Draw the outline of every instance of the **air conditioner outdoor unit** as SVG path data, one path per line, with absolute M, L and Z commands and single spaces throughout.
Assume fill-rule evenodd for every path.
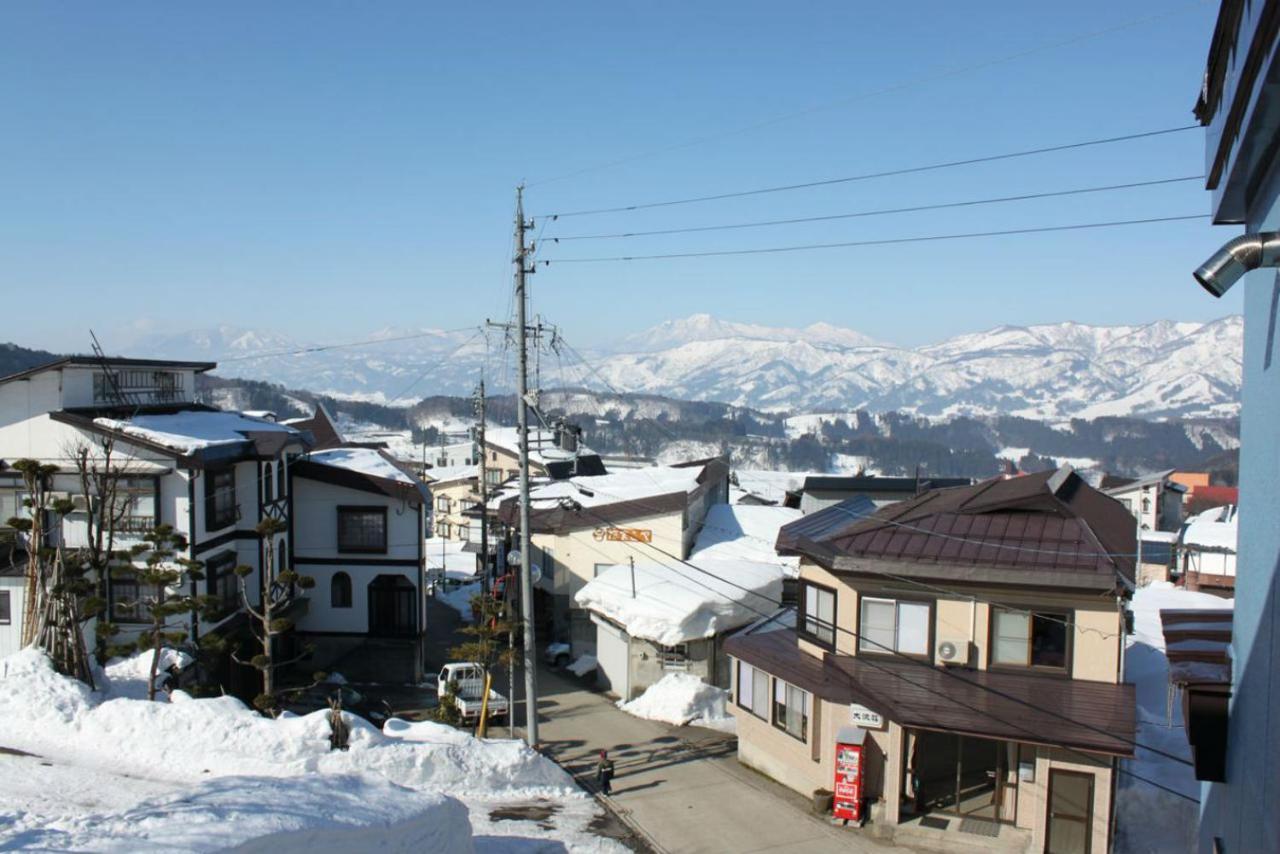
M 945 664 L 967 666 L 973 658 L 974 644 L 966 640 L 943 640 L 938 643 L 936 650 L 937 659 Z

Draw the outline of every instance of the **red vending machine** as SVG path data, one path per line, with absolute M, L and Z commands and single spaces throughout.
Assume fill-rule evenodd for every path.
M 864 778 L 864 750 L 865 730 L 858 728 L 841 728 L 836 745 L 833 818 L 849 821 L 861 822 Z

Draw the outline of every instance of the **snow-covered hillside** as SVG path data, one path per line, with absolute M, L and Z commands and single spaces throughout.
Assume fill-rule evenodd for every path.
M 879 342 L 858 332 L 827 324 L 791 329 L 728 322 L 706 315 L 695 315 L 622 338 L 611 350 L 588 355 L 591 369 L 566 356 L 544 366 L 543 385 L 604 388 L 602 381 L 622 391 L 796 412 L 867 410 L 908 412 L 932 417 L 1003 414 L 1046 420 L 1114 415 L 1220 417 L 1238 413 L 1243 323 L 1239 316 L 1226 317 L 1206 324 L 1164 321 L 1135 326 L 1094 326 L 1069 322 L 1024 327 L 1004 326 L 913 349 Z M 478 333 L 393 328 L 375 333 L 379 343 L 284 355 L 305 345 L 272 334 L 224 328 L 208 331 L 137 339 L 130 354 L 219 360 L 221 375 L 261 379 L 322 393 L 381 402 L 407 403 L 430 394 L 469 395 L 487 352 Z

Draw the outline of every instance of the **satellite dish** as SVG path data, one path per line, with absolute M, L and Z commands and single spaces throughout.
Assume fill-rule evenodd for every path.
M 522 556 L 519 550 L 514 549 L 506 554 L 506 563 L 511 566 L 520 566 L 522 563 Z
M 540 566 L 534 563 L 531 568 L 531 584 L 538 584 L 542 578 L 542 570 Z

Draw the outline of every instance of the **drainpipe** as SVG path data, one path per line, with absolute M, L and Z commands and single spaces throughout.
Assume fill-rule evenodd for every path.
M 1246 273 L 1260 268 L 1280 266 L 1280 231 L 1243 234 L 1227 242 L 1205 262 L 1193 272 L 1193 276 L 1200 285 L 1214 297 L 1221 297 Z

